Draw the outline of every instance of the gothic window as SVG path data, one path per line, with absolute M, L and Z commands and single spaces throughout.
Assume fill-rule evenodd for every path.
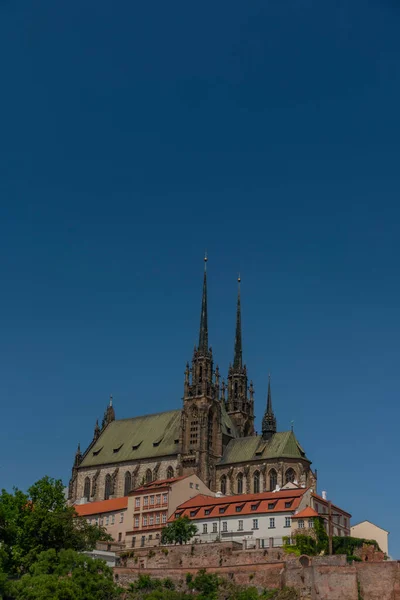
M 243 474 L 241 473 L 239 473 L 237 477 L 237 492 L 238 494 L 242 494 L 243 492 Z
M 296 477 L 295 471 L 291 468 L 290 468 L 286 471 L 285 476 L 285 481 L 286 483 L 293 482 L 295 481 Z
M 88 501 L 90 497 L 90 481 L 89 477 L 86 477 L 84 481 L 84 493 L 83 495 Z
M 199 383 L 203 382 L 202 381 L 203 372 L 203 368 L 201 365 L 199 368 Z
M 259 493 L 260 491 L 260 475 L 259 471 L 257 471 L 254 473 L 253 480 L 253 489 L 254 493 Z
M 104 499 L 107 500 L 110 498 L 112 487 L 111 475 L 109 474 L 107 474 L 105 478 L 105 486 Z
M 237 398 L 238 396 L 238 384 L 236 381 L 234 384 L 234 397 Z
M 277 485 L 277 472 L 274 470 L 276 469 L 271 469 L 269 473 L 270 491 L 276 490 L 275 489 Z
M 192 412 L 192 416 L 190 424 L 190 446 L 196 446 L 198 442 L 198 434 L 199 422 L 198 417 L 197 410 L 193 410 Z
M 151 483 L 152 481 L 152 471 L 149 469 L 147 469 L 146 472 L 146 483 Z
M 222 494 L 226 495 L 226 491 L 227 483 L 226 477 L 224 474 L 221 478 L 220 483 L 220 490 Z
M 173 466 L 169 466 L 167 470 L 167 479 L 173 478 L 174 476 L 174 471 L 172 467 Z
M 125 477 L 124 492 L 124 496 L 127 496 L 131 490 L 132 484 L 132 479 L 131 474 L 130 472 L 126 472 Z

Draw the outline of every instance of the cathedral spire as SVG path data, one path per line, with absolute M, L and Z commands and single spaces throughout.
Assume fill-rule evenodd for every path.
M 264 440 L 268 440 L 276 433 L 277 429 L 277 425 L 276 418 L 273 412 L 272 405 L 271 384 L 270 379 L 270 375 L 269 373 L 268 388 L 267 404 L 266 411 L 262 423 L 262 436 Z
M 202 297 L 201 318 L 200 323 L 199 344 L 198 351 L 205 353 L 208 351 L 208 330 L 207 307 L 207 254 L 205 254 L 204 261 L 204 269 L 203 292 Z
M 238 292 L 237 305 L 236 324 L 235 343 L 234 352 L 234 356 L 233 369 L 237 370 L 242 368 L 242 341 L 241 318 L 241 312 L 240 289 L 240 285 L 241 279 L 239 274 L 238 279 Z

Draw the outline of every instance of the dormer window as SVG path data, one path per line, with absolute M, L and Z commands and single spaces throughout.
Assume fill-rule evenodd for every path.
M 93 456 L 95 456 L 99 455 L 99 454 L 101 451 L 103 447 L 99 448 L 98 450 L 94 450 L 93 452 Z
M 121 448 L 122 448 L 123 444 L 121 444 L 121 445 L 113 449 L 113 453 L 118 453 Z
M 140 446 L 142 442 L 143 441 L 141 441 L 137 443 L 132 445 L 132 450 L 137 450 Z

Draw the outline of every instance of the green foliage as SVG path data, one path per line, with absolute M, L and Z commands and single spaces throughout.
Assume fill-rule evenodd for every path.
M 200 594 L 200 598 L 207 600 L 214 600 L 217 596 L 218 588 L 220 584 L 220 580 L 216 574 L 208 574 L 205 569 L 201 569 L 193 580 L 194 587 Z
M 30 573 L 25 575 L 18 581 L 10 584 L 11 597 L 17 600 L 113 600 L 120 597 L 120 593 L 114 584 L 112 571 L 102 560 L 94 559 L 72 550 L 62 550 L 58 553 L 53 549 L 40 554 L 36 563 L 31 566 Z
M 11 494 L 2 489 L 0 496 L 0 544 L 1 548 L 0 563 L 1 568 L 11 577 L 18 577 L 28 572 L 30 567 L 34 564 L 41 552 L 52 549 L 57 552 L 63 549 L 73 549 L 77 551 L 91 550 L 99 539 L 109 539 L 104 529 L 89 525 L 86 520 L 76 516 L 76 512 L 73 507 L 68 507 L 65 499 L 62 481 L 45 477 L 29 488 L 27 495 L 17 489 Z
M 197 528 L 195 524 L 191 522 L 189 518 L 187 516 L 183 517 L 178 518 L 163 529 L 162 532 L 161 540 L 163 544 L 180 544 L 187 543 L 197 532 Z

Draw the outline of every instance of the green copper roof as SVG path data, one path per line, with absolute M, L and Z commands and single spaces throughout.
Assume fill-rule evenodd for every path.
M 102 433 L 99 438 L 83 459 L 81 466 L 85 467 L 96 466 L 102 464 L 116 463 L 179 454 L 179 442 L 181 410 L 175 410 L 166 412 L 115 421 L 111 422 Z
M 280 458 L 291 458 L 308 460 L 303 450 L 292 431 L 275 433 L 268 441 L 264 441 L 261 436 L 254 436 L 243 438 L 234 439 L 230 441 L 219 464 L 230 464 L 247 461 Z
M 221 410 L 222 432 L 223 434 L 234 438 L 238 437 L 238 433 L 236 427 L 234 423 L 231 419 L 226 410 L 224 402 L 221 402 Z

